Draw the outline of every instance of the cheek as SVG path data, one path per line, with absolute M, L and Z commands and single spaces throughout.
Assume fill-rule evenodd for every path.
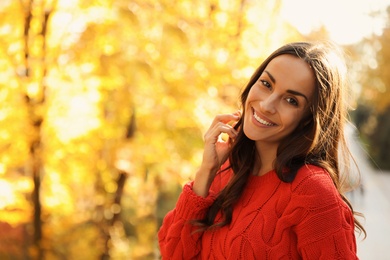
M 303 117 L 303 113 L 293 113 L 289 112 L 291 113 L 285 113 L 283 117 L 284 117 L 284 125 L 292 132 L 298 127 L 301 122 Z M 283 114 L 282 112 L 281 114 Z
M 255 84 L 250 88 L 250 89 L 248 93 L 247 100 L 247 101 L 250 100 L 259 99 L 261 96 L 261 90 L 259 86 Z
M 252 116 L 252 112 L 250 108 L 251 107 L 247 108 L 242 118 L 242 127 L 245 127 L 250 121 Z
M 245 105 L 244 109 L 247 111 L 245 111 L 247 114 L 248 110 L 250 110 L 250 104 L 253 99 L 253 95 L 252 92 L 253 94 L 252 88 L 248 93 L 245 103 Z

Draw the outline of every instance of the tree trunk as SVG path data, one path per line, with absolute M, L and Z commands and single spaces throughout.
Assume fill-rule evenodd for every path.
M 31 176 L 33 183 L 33 190 L 31 195 L 34 211 L 32 223 L 34 232 L 32 237 L 33 259 L 44 259 L 44 254 L 41 244 L 42 238 L 42 207 L 40 199 L 41 175 L 43 171 L 42 146 L 42 137 L 41 130 L 44 117 L 41 111 L 45 103 L 45 85 L 44 80 L 47 72 L 46 71 L 45 57 L 46 53 L 46 37 L 48 22 L 51 12 L 46 10 L 41 19 L 41 32 L 33 32 L 30 24 L 34 14 L 34 1 L 30 0 L 23 7 L 25 11 L 24 35 L 24 68 L 23 73 L 19 73 L 25 88 L 25 101 L 29 117 L 28 122 L 31 132 L 27 133 L 31 136 L 29 147 L 29 162 L 26 168 L 27 174 Z M 32 57 L 41 61 L 36 65 L 31 63 L 31 43 L 34 36 L 39 35 L 43 37 L 42 52 L 42 57 Z M 40 88 L 38 94 L 33 96 L 28 92 L 27 85 L 33 81 L 39 84 Z M 41 70 L 41 78 L 32 78 L 32 70 Z
M 121 213 L 121 203 L 124 189 L 126 181 L 130 173 L 128 170 L 121 169 L 117 169 L 118 171 L 118 177 L 116 181 L 117 186 L 111 206 L 119 207 L 119 210 L 115 210 L 111 219 L 106 222 L 107 224 L 106 229 L 103 230 L 104 244 L 104 252 L 102 252 L 100 259 L 102 260 L 106 260 L 110 259 L 110 253 L 109 255 L 111 236 L 109 230 L 114 226 L 116 222 L 121 221 L 120 215 Z M 128 141 L 132 139 L 136 130 L 136 125 L 135 110 L 136 109 L 132 108 L 133 113 L 129 121 L 124 139 Z

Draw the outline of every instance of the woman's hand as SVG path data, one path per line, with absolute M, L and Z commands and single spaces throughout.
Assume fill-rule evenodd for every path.
M 208 193 L 211 184 L 217 172 L 222 164 L 226 161 L 232 140 L 236 139 L 237 132 L 232 125 L 228 124 L 231 122 L 237 122 L 240 118 L 240 111 L 232 114 L 225 114 L 216 116 L 207 132 L 205 133 L 204 138 L 205 143 L 203 155 L 203 160 L 194 180 L 193 189 L 196 194 L 200 196 L 206 197 Z M 221 134 L 227 134 L 229 137 L 227 141 L 222 140 Z

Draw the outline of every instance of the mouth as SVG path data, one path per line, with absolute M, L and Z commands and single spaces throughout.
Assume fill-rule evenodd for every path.
M 261 118 L 257 115 L 255 110 L 252 107 L 253 115 L 256 121 L 263 125 L 268 126 L 275 126 L 277 125 L 273 123 L 265 120 L 266 119 Z

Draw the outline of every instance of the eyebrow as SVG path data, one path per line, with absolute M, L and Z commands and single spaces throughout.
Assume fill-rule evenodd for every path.
M 287 90 L 286 92 L 294 95 L 301 96 L 304 98 L 305 98 L 306 102 L 309 103 L 309 100 L 308 99 L 304 94 L 294 90 Z M 268 76 L 270 79 L 274 84 L 276 83 L 276 79 L 273 77 L 271 73 L 266 70 L 263 71 L 268 75 Z

